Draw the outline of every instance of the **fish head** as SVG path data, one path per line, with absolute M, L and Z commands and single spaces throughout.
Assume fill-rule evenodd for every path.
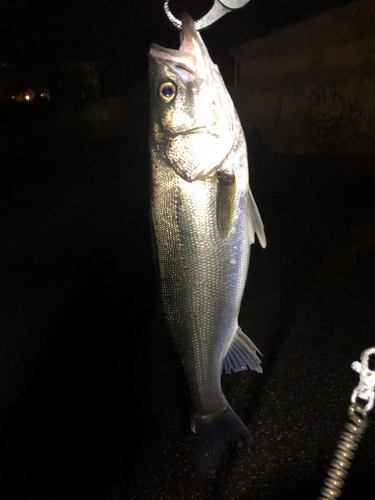
M 237 116 L 231 99 L 226 89 L 218 68 L 212 61 L 200 34 L 195 30 L 194 21 L 185 13 L 182 18 L 181 44 L 179 50 L 167 49 L 155 44 L 151 45 L 149 55 L 149 76 L 151 100 L 151 119 L 150 142 L 161 150 L 172 167 L 181 177 L 188 181 L 192 181 L 212 175 L 221 164 L 232 149 L 237 130 Z

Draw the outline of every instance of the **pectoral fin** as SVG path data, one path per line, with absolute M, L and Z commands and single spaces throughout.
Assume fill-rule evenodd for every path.
M 235 215 L 237 202 L 236 183 L 236 179 L 234 174 L 218 170 L 217 175 L 217 202 L 216 206 L 217 226 L 219 233 L 223 240 L 227 240 Z
M 242 371 L 247 369 L 247 367 L 260 373 L 262 373 L 261 362 L 256 353 L 262 354 L 261 353 L 248 337 L 243 333 L 240 327 L 238 327 L 236 334 L 228 349 L 223 361 L 223 369 L 226 373 Z
M 255 242 L 255 232 L 257 236 L 260 244 L 264 249 L 267 243 L 264 231 L 264 226 L 255 201 L 249 187 L 247 198 L 247 231 L 249 243 L 251 244 Z

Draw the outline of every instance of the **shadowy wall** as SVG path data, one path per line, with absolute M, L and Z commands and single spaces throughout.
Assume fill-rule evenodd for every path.
M 244 126 L 275 152 L 298 154 L 313 154 L 322 153 L 371 157 L 375 157 L 375 4 L 373 0 L 356 0 L 348 5 L 331 9 L 304 21 L 279 30 L 267 37 L 250 42 L 232 49 L 238 68 L 238 85 L 230 89 Z

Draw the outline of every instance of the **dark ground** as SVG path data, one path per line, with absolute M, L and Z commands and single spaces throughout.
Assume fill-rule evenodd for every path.
M 226 455 L 216 474 L 204 484 L 198 484 L 190 449 L 189 400 L 179 361 L 154 314 L 158 299 L 151 254 L 148 219 L 148 192 L 147 109 L 129 109 L 129 129 L 124 131 L 123 140 L 102 146 L 79 143 L 71 136 L 59 150 L 21 139 L 13 153 L 1 153 L 0 337 L 1 495 L 2 500 L 242 499 L 317 499 L 338 434 L 344 425 L 352 391 L 359 379 L 349 366 L 365 349 L 374 345 L 375 207 L 375 170 L 373 162 L 360 160 L 292 157 L 268 153 L 254 157 L 250 181 L 266 227 L 268 249 L 253 244 L 249 278 L 242 306 L 240 325 L 264 354 L 264 375 L 246 372 L 223 377 L 223 388 L 229 401 L 252 432 L 253 443 Z M 343 499 L 371 498 L 375 485 L 375 425 L 371 425 L 356 457 Z

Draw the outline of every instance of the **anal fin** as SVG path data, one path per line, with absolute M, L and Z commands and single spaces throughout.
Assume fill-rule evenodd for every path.
M 262 354 L 260 352 L 250 339 L 243 333 L 240 327 L 238 327 L 236 334 L 228 349 L 223 361 L 223 369 L 226 373 L 243 371 L 249 368 L 258 372 L 262 373 L 261 361 L 256 353 Z

